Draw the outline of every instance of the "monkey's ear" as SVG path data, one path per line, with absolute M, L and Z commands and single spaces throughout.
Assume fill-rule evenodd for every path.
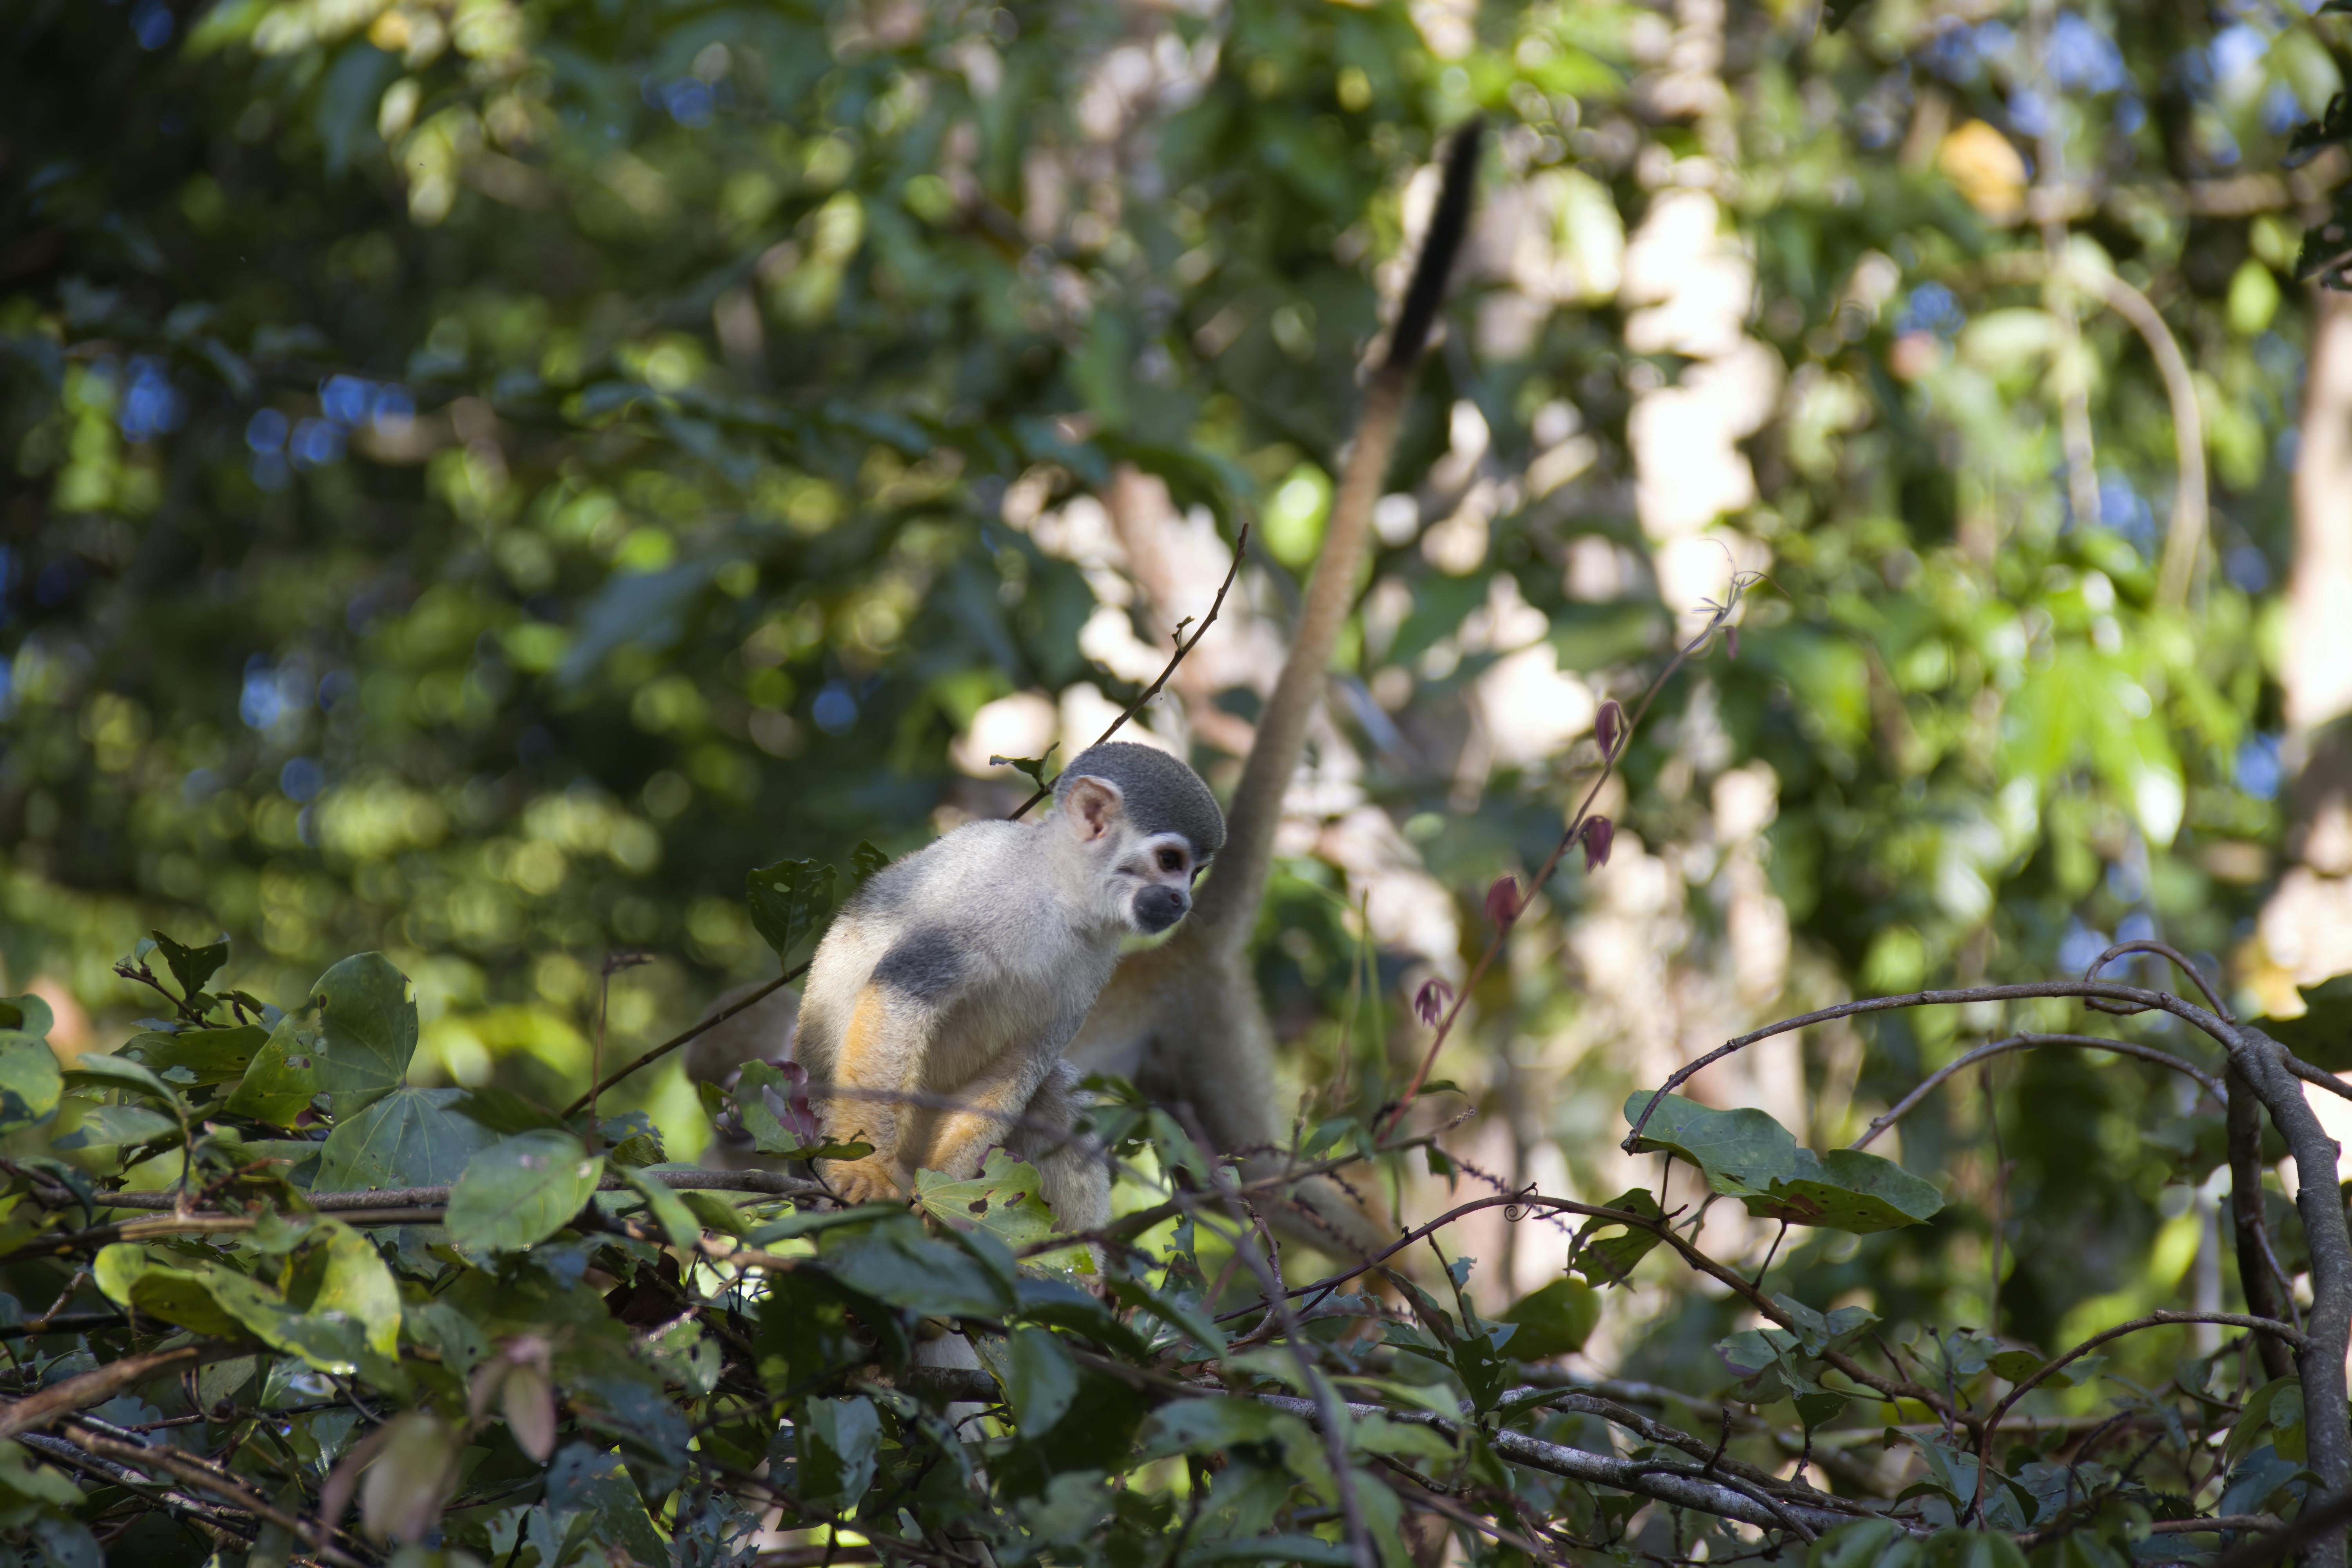
M 1064 808 L 1079 840 L 1090 842 L 1108 834 L 1122 806 L 1122 792 L 1108 781 L 1089 774 L 1075 782 L 1066 799 Z

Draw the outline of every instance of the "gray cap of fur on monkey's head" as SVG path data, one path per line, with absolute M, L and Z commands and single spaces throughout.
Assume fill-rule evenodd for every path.
M 1055 806 L 1065 806 L 1068 794 L 1079 778 L 1091 776 L 1105 780 L 1119 788 L 1129 819 L 1146 834 L 1178 833 L 1186 838 L 1197 861 L 1207 861 L 1222 848 L 1225 839 L 1225 822 L 1214 796 L 1198 774 L 1182 761 L 1155 748 L 1137 743 L 1111 742 L 1096 744 L 1078 754 L 1055 782 Z

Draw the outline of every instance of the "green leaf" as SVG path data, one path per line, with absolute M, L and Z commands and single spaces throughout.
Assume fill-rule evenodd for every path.
M 1672 1094 L 1660 1099 L 1634 1151 L 1672 1152 L 1698 1169 L 1715 1193 L 1740 1197 L 1752 1215 L 1864 1234 L 1920 1223 L 1940 1211 L 1944 1200 L 1933 1184 L 1877 1156 L 1845 1149 L 1817 1157 L 1765 1112 L 1751 1108 L 1720 1110 Z M 1638 1121 L 1652 1096 L 1639 1091 L 1628 1098 L 1624 1113 L 1629 1125 Z
M 1831 1350 L 1841 1350 L 1881 1320 L 1875 1314 L 1859 1306 L 1843 1307 L 1824 1314 L 1784 1294 L 1776 1294 L 1772 1299 L 1788 1315 L 1798 1343 L 1808 1356 L 1819 1357 Z
M 2225 1469 L 2233 1468 L 2259 1446 L 2272 1429 L 2273 1404 L 2279 1395 L 2292 1389 L 2295 1395 L 2294 1409 L 2297 1426 L 2301 1423 L 2300 1380 L 2291 1375 L 2269 1381 L 2247 1397 L 2221 1452 Z
M 147 1096 L 170 1108 L 177 1118 L 185 1119 L 186 1108 L 177 1092 L 144 1064 L 121 1058 L 86 1053 L 65 1073 L 65 1080 L 69 1087 L 119 1089 Z
M 37 994 L 0 997 L 0 1033 L 18 1032 L 44 1039 L 54 1024 L 54 1014 L 48 1003 Z
M 889 857 L 869 841 L 860 840 L 852 850 L 851 860 L 853 881 L 856 886 L 861 886 L 889 864 Z
M 1510 1357 L 1526 1363 L 1545 1360 L 1579 1350 L 1597 1324 L 1601 1314 L 1600 1297 L 1591 1288 L 1564 1277 L 1520 1299 L 1502 1313 L 1499 1321 L 1515 1325 L 1517 1331 L 1503 1348 Z
M 152 1264 L 142 1247 L 117 1242 L 101 1248 L 92 1262 L 92 1279 L 107 1298 L 123 1307 L 209 1337 L 237 1339 L 246 1331 L 244 1321 L 215 1300 L 207 1275 Z
M 1662 1096 L 1634 1147 L 1634 1152 L 1662 1152 L 1675 1154 L 1699 1171 L 1714 1191 L 1731 1196 L 1768 1191 L 1770 1182 L 1795 1173 L 1797 1143 L 1793 1136 L 1766 1112 L 1749 1107 L 1723 1111 L 1675 1095 Z M 1629 1125 L 1637 1122 L 1653 1097 L 1645 1091 L 1629 1096 L 1623 1111 Z
M 813 1399 L 807 1404 L 798 1429 L 798 1480 L 801 1498 L 814 1508 L 830 1512 L 846 1512 L 864 1498 L 875 1478 L 880 1436 L 880 1418 L 870 1398 L 859 1396 L 838 1399 Z
M 128 1148 L 165 1139 L 177 1140 L 183 1125 L 175 1119 L 143 1106 L 121 1105 L 96 1105 L 85 1111 L 74 1131 L 53 1140 L 53 1147 L 62 1150 L 98 1146 Z
M 691 1260 L 701 1239 L 702 1228 L 694 1213 L 673 1189 L 633 1168 L 620 1168 L 617 1174 L 646 1201 L 646 1206 L 667 1239 Z
M 400 1089 L 338 1123 L 320 1150 L 320 1168 L 311 1186 L 320 1193 L 451 1185 L 457 1181 L 470 1159 L 497 1142 L 494 1132 L 453 1109 L 467 1099 L 468 1091 L 456 1089 Z
M 63 1077 L 56 1057 L 43 1038 L 29 1031 L 0 1030 L 0 1134 L 45 1122 L 55 1111 L 63 1095 Z
M 735 1205 L 715 1193 L 688 1190 L 675 1194 L 702 1229 L 736 1237 L 745 1236 L 747 1227 L 740 1212 Z
M 16 1440 L 0 1441 L 0 1489 L 18 1500 L 68 1510 L 79 1508 L 85 1500 L 82 1492 L 62 1472 L 40 1463 Z
M 1035 758 L 1013 757 L 992 754 L 988 760 L 991 766 L 1009 766 L 1029 778 L 1039 791 L 1050 789 L 1052 782 L 1046 775 L 1052 756 L 1058 748 L 1058 742 L 1048 747 L 1044 756 Z
M 1769 1196 L 1748 1195 L 1742 1199 L 1750 1215 L 1856 1234 L 1868 1234 L 1926 1222 L 1944 1206 L 1939 1190 L 1890 1161 L 1858 1151 L 1841 1149 L 1816 1158 L 1810 1150 L 1796 1150 L 1796 1173 L 1790 1178 L 1773 1180 Z
M 230 941 L 225 936 L 215 943 L 194 948 L 182 945 L 159 931 L 150 932 L 155 946 L 163 955 L 172 973 L 182 987 L 183 1000 L 193 1001 L 209 980 L 227 961 Z
M 316 1010 L 317 1032 L 314 1065 L 320 1087 L 331 1096 L 331 1111 L 340 1121 L 402 1086 L 418 1037 L 417 1013 L 409 980 L 379 953 L 370 952 L 348 958 L 330 968 L 314 985 L 309 1003 Z
M 1587 1219 L 1578 1230 L 1572 1252 L 1575 1271 L 1591 1286 L 1604 1287 L 1626 1283 L 1634 1267 L 1663 1240 L 1656 1233 L 1597 1217 Z M 1635 1187 L 1612 1198 L 1602 1206 L 1654 1219 L 1663 1219 L 1663 1214 L 1648 1189 Z
M 403 1306 L 398 1286 L 374 1244 L 363 1234 L 342 1222 L 321 1215 L 310 1222 L 311 1236 L 325 1244 L 325 1268 L 317 1291 L 310 1302 L 310 1312 L 333 1320 L 347 1320 L 358 1325 L 369 1349 L 386 1359 L 397 1357 Z
M 160 1075 L 181 1068 L 190 1075 L 186 1081 L 196 1086 L 240 1080 L 268 1039 L 268 1032 L 256 1024 L 227 1027 L 187 1030 L 174 1035 L 153 1031 L 137 1035 L 123 1047 L 123 1054 L 140 1061 Z
M 1005 1371 L 1000 1378 L 1024 1439 L 1033 1439 L 1052 1428 L 1066 1412 L 1078 1392 L 1078 1369 L 1055 1335 L 1044 1329 L 1016 1326 L 1010 1331 Z
M 753 926 L 778 955 L 788 962 L 793 951 L 820 928 L 835 905 L 835 870 L 830 864 L 813 860 L 785 859 L 748 873 L 746 897 Z
M 916 1206 L 943 1222 L 964 1228 L 981 1226 L 993 1233 L 1009 1247 L 1018 1249 L 1055 1233 L 1055 1217 L 1041 1194 L 1039 1174 L 1033 1165 L 1015 1161 L 1002 1148 L 989 1150 L 980 1176 L 961 1182 L 927 1169 L 917 1173 Z
M 824 1233 L 821 1254 L 835 1278 L 847 1287 L 888 1304 L 936 1317 L 997 1317 L 1013 1310 L 1017 1303 L 1010 1288 L 964 1247 L 926 1237 L 911 1216 L 893 1216 L 866 1228 L 846 1227 Z
M 317 1037 L 314 1008 L 309 1004 L 283 1016 L 256 1053 L 224 1106 L 228 1112 L 283 1128 L 292 1128 L 303 1112 L 309 1110 L 320 1089 L 316 1065 Z
M 589 1155 L 578 1139 L 551 1130 L 536 1130 L 505 1139 L 471 1158 L 451 1192 L 446 1220 L 452 1244 L 472 1252 L 517 1251 L 534 1246 L 568 1224 L 594 1194 L 603 1171 L 602 1158 Z

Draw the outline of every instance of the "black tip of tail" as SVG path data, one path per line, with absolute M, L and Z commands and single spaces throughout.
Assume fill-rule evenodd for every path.
M 1383 367 L 1391 370 L 1409 369 L 1421 355 L 1443 298 L 1451 268 L 1466 231 L 1484 127 L 1482 119 L 1473 118 L 1459 128 L 1448 151 L 1439 199 L 1430 222 L 1391 341 Z

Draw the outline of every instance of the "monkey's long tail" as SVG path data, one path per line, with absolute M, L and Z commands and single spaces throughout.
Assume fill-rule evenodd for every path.
M 1255 739 L 1234 796 L 1226 843 L 1186 925 L 1214 944 L 1236 951 L 1255 929 L 1263 899 L 1286 786 L 1298 762 L 1309 718 L 1324 689 L 1326 672 L 1350 602 L 1366 549 L 1370 517 L 1395 450 L 1414 370 L 1425 347 L 1468 224 L 1484 123 L 1474 118 L 1458 130 L 1448 152 L 1441 193 L 1381 363 L 1371 378 L 1317 564 L 1307 587 L 1291 651 L 1256 726 Z

